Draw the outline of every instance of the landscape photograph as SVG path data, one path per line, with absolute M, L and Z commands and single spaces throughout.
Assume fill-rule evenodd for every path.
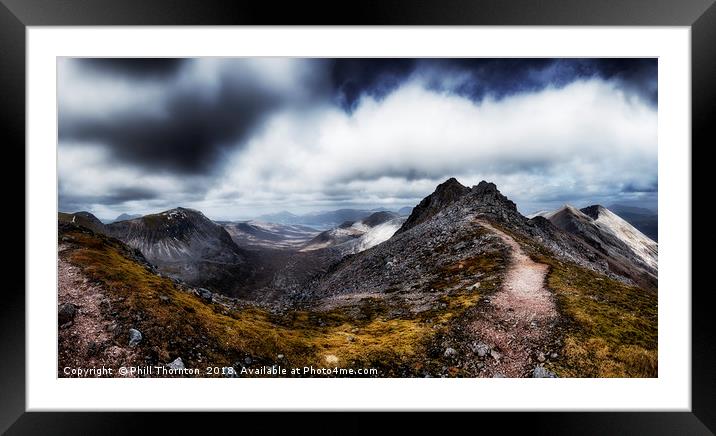
M 58 135 L 57 142 L 57 377 L 95 378 L 192 377 L 563 378 L 658 378 L 658 67 L 657 58 L 289 58 L 285 57 L 113 58 L 57 58 Z

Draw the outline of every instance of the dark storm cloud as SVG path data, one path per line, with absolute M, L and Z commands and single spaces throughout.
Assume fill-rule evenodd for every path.
M 75 60 L 87 69 L 95 71 L 99 73 L 112 74 L 122 77 L 129 77 L 133 79 L 157 79 L 166 78 L 175 74 L 189 61 L 183 58 L 83 58 Z
M 160 169 L 189 174 L 198 174 L 209 170 L 224 149 L 249 134 L 256 124 L 281 100 L 276 96 L 263 94 L 250 89 L 236 87 L 229 83 L 223 83 L 217 97 L 206 99 L 189 90 L 168 96 L 164 104 L 166 115 L 155 117 L 140 113 L 128 112 L 117 114 L 111 118 L 100 118 L 88 120 L 67 120 L 60 114 L 60 140 L 96 142 L 110 147 L 114 155 L 123 160 L 154 170 Z
M 227 149 L 239 146 L 270 113 L 298 99 L 308 103 L 313 95 L 320 95 L 324 86 L 321 74 L 308 75 L 302 83 L 296 83 L 298 90 L 279 91 L 261 82 L 261 74 L 251 76 L 242 70 L 241 60 L 229 60 L 224 64 L 230 68 L 218 70 L 214 76 L 194 79 L 200 82 L 193 86 L 168 80 L 155 85 L 161 88 L 156 111 L 148 113 L 141 107 L 131 108 L 106 116 L 78 115 L 70 111 L 59 110 L 59 140 L 96 143 L 109 148 L 115 157 L 132 164 L 152 170 L 166 170 L 179 174 L 196 175 L 209 173 Z M 118 75 L 131 83 L 153 75 L 174 73 L 178 68 L 186 68 L 192 60 L 158 59 L 84 59 L 79 61 L 82 69 L 100 70 L 106 74 Z M 322 62 L 318 61 L 314 65 L 320 68 Z M 207 89 L 206 81 L 211 84 Z
M 337 103 L 345 109 L 353 109 L 361 96 L 366 94 L 378 98 L 384 97 L 403 83 L 415 69 L 417 63 L 415 59 L 353 59 L 348 58 L 335 60 L 331 74 Z
M 226 65 L 237 64 L 231 72 L 221 71 L 214 77 L 200 79 L 206 81 L 216 80 L 216 87 L 210 94 L 204 86 L 178 86 L 173 78 L 190 69 L 195 59 L 157 58 L 89 58 L 75 60 L 81 73 L 107 76 L 130 83 L 145 83 L 149 78 L 161 90 L 155 103 L 159 108 L 155 113 L 147 114 L 142 107 L 130 108 L 107 116 L 79 115 L 71 111 L 59 110 L 59 141 L 93 142 L 108 147 L 115 157 L 132 164 L 154 170 L 167 170 L 181 174 L 193 175 L 209 173 L 227 150 L 238 146 L 256 130 L 268 116 L 295 97 L 255 83 L 258 79 L 242 77 L 240 60 L 225 60 Z M 576 80 L 596 77 L 612 81 L 626 91 L 656 104 L 656 59 L 337 59 L 332 61 L 309 60 L 313 72 L 293 86 L 323 98 L 327 81 L 332 83 L 333 101 L 350 113 L 364 94 L 381 100 L 411 78 L 422 78 L 430 89 L 452 93 L 477 101 L 487 96 L 498 99 L 520 93 L 538 91 L 548 86 L 564 86 Z
M 73 212 L 82 210 L 93 204 L 112 205 L 118 205 L 133 201 L 140 201 L 157 199 L 161 194 L 150 189 L 136 188 L 117 188 L 105 194 L 99 195 L 59 195 L 59 209 L 62 211 Z M 60 182 L 60 192 L 62 192 L 62 185 Z
M 497 99 L 525 92 L 537 92 L 549 86 L 561 87 L 579 79 L 597 78 L 612 82 L 627 92 L 655 105 L 657 101 L 657 59 L 544 59 L 540 58 L 530 59 L 337 59 L 331 72 L 337 101 L 345 110 L 352 111 L 362 95 L 366 95 L 379 99 L 390 93 L 411 77 L 422 77 L 431 89 L 451 92 L 478 102 L 487 96 Z M 456 81 L 446 80 L 455 77 L 460 79 Z

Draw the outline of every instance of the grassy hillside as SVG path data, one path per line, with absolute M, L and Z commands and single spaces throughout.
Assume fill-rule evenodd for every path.
M 624 284 L 570 264 L 562 263 L 546 258 L 538 259 L 551 266 L 547 281 L 548 287 L 554 291 L 560 311 L 565 316 L 564 358 L 553 367 L 559 375 L 570 377 L 658 377 L 657 296 L 655 292 Z
M 167 363 L 180 356 L 188 368 L 202 368 L 206 366 L 230 366 L 249 362 L 253 365 L 278 364 L 287 367 L 378 367 L 381 376 L 411 376 L 427 367 L 442 368 L 441 354 L 429 359 L 427 349 L 438 335 L 443 335 L 451 328 L 452 322 L 480 300 L 479 292 L 459 288 L 450 291 L 434 289 L 442 295 L 433 309 L 413 314 L 399 295 L 388 294 L 382 298 L 366 298 L 354 305 L 328 311 L 294 311 L 283 314 L 273 314 L 255 307 L 234 307 L 218 303 L 207 303 L 169 279 L 156 274 L 137 257 L 137 253 L 117 240 L 75 228 L 61 232 L 60 239 L 70 247 L 61 254 L 69 262 L 78 267 L 93 281 L 102 285 L 111 303 L 105 312 L 117 321 L 116 341 L 124 343 L 130 328 L 138 328 L 145 338 L 140 347 L 150 364 Z M 478 259 L 469 259 L 446 268 L 446 280 L 432 285 L 439 289 L 460 281 L 461 275 L 479 272 L 488 275 L 499 271 L 504 263 L 500 253 Z M 497 287 L 497 274 L 494 279 L 484 281 L 480 293 L 489 293 Z

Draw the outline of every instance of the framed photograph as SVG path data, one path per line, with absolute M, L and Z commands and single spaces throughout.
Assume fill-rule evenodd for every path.
M 707 148 L 709 111 L 714 101 L 716 7 L 708 2 L 658 2 L 645 11 L 634 1 L 613 8 L 589 2 L 547 3 L 537 12 L 529 2 L 409 5 L 398 2 L 362 8 L 351 18 L 268 10 L 251 5 L 145 5 L 136 9 L 117 4 L 2 1 L 3 117 L 7 143 L 23 162 L 24 193 L 24 277 L 7 295 L 2 317 L 2 428 L 15 435 L 38 431 L 74 434 L 111 430 L 132 433 L 141 427 L 135 412 L 360 412 L 332 418 L 368 430 L 368 411 L 469 411 L 500 424 L 507 413 L 533 412 L 528 428 L 551 434 L 658 433 L 711 434 L 716 426 L 714 359 L 706 295 L 692 292 L 692 196 L 703 185 L 692 181 L 692 151 Z M 172 414 L 171 426 L 198 425 L 193 414 Z M 274 432 L 292 431 L 297 423 L 276 419 Z

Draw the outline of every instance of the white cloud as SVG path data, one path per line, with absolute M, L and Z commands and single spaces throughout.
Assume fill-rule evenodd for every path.
M 273 116 L 249 142 L 247 147 L 228 161 L 223 176 L 208 194 L 206 201 L 235 198 L 235 212 L 240 213 L 252 208 L 285 208 L 296 210 L 330 203 L 353 202 L 403 204 L 430 193 L 437 183 L 453 175 L 465 184 L 474 184 L 483 179 L 494 181 L 502 191 L 520 205 L 535 205 L 592 198 L 611 198 L 628 185 L 649 185 L 657 179 L 657 109 L 624 95 L 620 89 L 603 80 L 578 81 L 560 89 L 548 88 L 532 94 L 521 94 L 496 101 L 487 99 L 478 104 L 459 96 L 429 90 L 416 78 L 380 101 L 365 97 L 352 114 L 325 108 L 305 113 L 295 110 L 287 110 Z

